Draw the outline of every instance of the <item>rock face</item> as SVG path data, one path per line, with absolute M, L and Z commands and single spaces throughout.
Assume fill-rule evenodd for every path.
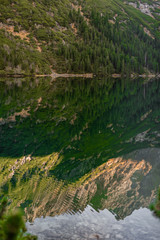
M 139 209 L 141 207 L 148 207 L 152 200 L 155 198 L 160 180 L 159 172 L 160 170 L 160 149 L 151 148 L 134 151 L 127 156 L 114 158 L 109 160 L 105 163 L 96 168 L 76 181 L 71 183 L 55 179 L 55 177 L 49 175 L 49 171 L 59 160 L 58 154 L 53 154 L 53 156 L 43 157 L 42 160 L 30 156 L 26 156 L 15 161 L 13 163 L 10 167 L 10 173 L 7 181 L 6 174 L 4 175 L 3 179 L 6 183 L 3 187 L 4 190 L 8 185 L 8 194 L 12 201 L 10 208 L 20 206 L 24 208 L 28 220 L 33 221 L 36 217 L 62 215 L 66 213 L 70 213 L 83 212 L 88 204 L 92 206 L 97 211 L 107 209 L 114 213 L 117 219 L 122 219 L 131 214 L 135 209 Z M 39 167 L 36 166 L 38 162 Z
M 156 15 L 160 14 L 158 12 L 158 11 L 156 13 L 156 9 L 158 10 L 160 8 L 160 3 L 157 1 L 152 2 L 148 3 L 147 2 L 145 3 L 140 1 L 137 3 L 138 2 L 134 2 L 136 3 L 132 2 L 127 3 L 135 8 L 139 9 L 141 12 L 152 17 L 153 19 L 154 17 L 152 13 L 154 10 Z
M 115 214 L 118 219 L 122 219 L 131 214 L 133 210 L 138 209 L 141 207 L 148 207 L 150 203 L 155 197 L 158 185 L 158 181 L 154 183 L 154 179 L 159 176 L 157 174 L 160 169 L 160 149 L 144 149 L 133 153 L 129 158 L 125 157 L 122 157 L 111 159 L 106 163 L 100 166 L 79 182 L 75 184 L 70 184 L 66 185 L 62 182 L 57 182 L 50 178 L 45 180 L 48 183 L 45 186 L 45 190 L 40 191 L 43 187 L 44 181 L 35 182 L 34 195 L 33 194 L 32 204 L 25 209 L 27 217 L 32 222 L 36 217 L 46 216 L 51 216 L 60 215 L 66 213 L 71 213 L 80 212 L 84 210 L 87 204 L 91 204 L 96 210 L 109 209 Z M 27 201 L 26 197 L 23 201 Z M 153 159 L 154 156 L 157 159 Z
M 0 126 L 3 125 L 7 124 L 11 122 L 16 122 L 16 117 L 27 118 L 29 116 L 30 116 L 29 110 L 31 109 L 28 107 L 27 110 L 23 109 L 22 110 L 21 112 L 16 112 L 12 115 L 5 119 L 4 118 L 0 118 Z
M 15 170 L 16 170 L 20 169 L 22 165 L 24 165 L 28 160 L 30 162 L 32 159 L 31 155 L 27 155 L 29 156 L 25 156 L 20 159 L 17 159 L 13 165 L 12 164 L 10 170 L 9 168 L 10 174 L 9 173 L 8 178 L 12 178 L 14 176 L 15 172 Z

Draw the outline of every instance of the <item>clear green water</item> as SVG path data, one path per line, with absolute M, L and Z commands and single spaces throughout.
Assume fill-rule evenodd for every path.
M 160 83 L 158 78 L 149 81 L 141 79 L 132 80 L 128 79 L 61 79 L 39 78 L 37 79 L 0 79 L 0 175 L 1 197 L 6 194 L 10 197 L 10 210 L 20 206 L 24 211 L 28 221 L 35 221 L 34 225 L 28 225 L 30 230 L 38 234 L 39 239 L 121 239 L 137 239 L 138 233 L 144 239 L 158 239 L 160 232 L 157 226 L 160 222 L 146 209 L 155 198 L 160 181 Z M 84 234 L 78 231 L 78 225 L 84 226 Z M 141 219 L 141 225 L 136 226 L 137 219 Z M 126 225 L 128 216 L 132 224 Z M 111 227 L 105 228 L 105 221 Z M 154 227 L 154 235 L 149 234 Z M 42 216 L 50 218 L 41 219 Z

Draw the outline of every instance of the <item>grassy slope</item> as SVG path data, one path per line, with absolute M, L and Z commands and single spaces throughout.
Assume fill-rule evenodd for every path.
M 48 67 L 52 64 L 54 69 L 55 60 L 54 51 L 51 51 L 51 48 L 56 48 L 57 43 L 67 39 L 69 41 L 73 40 L 73 35 L 70 29 L 64 27 L 69 24 L 68 16 L 69 6 L 69 1 L 48 1 L 48 5 L 45 1 L 34 1 L 25 0 L 21 1 L 0 1 L 1 11 L 0 21 L 5 25 L 1 31 L 1 43 L 0 45 L 1 49 L 4 49 L 4 56 L 8 55 L 6 50 L 5 52 L 4 44 L 8 45 L 10 46 L 13 41 L 12 51 L 9 55 L 12 55 L 12 59 L 8 59 L 2 64 L 2 68 L 7 65 L 11 66 L 12 69 L 20 65 L 21 65 L 22 70 L 30 72 L 31 70 L 36 71 L 40 73 L 50 72 Z M 11 33 L 7 30 L 6 26 L 14 26 L 14 32 L 20 32 L 24 30 L 26 31 L 28 35 L 29 41 L 23 40 L 21 42 L 19 37 L 13 37 Z M 14 54 L 18 48 L 20 52 L 18 56 Z M 20 64 L 22 59 L 27 58 L 24 64 Z M 40 53 L 37 49 L 38 45 L 42 50 Z M 44 64 L 45 61 L 48 68 L 45 70 L 46 66 Z M 5 28 L 6 32 L 3 31 Z M 50 47 L 50 50 L 47 49 Z M 17 62 L 14 60 L 17 59 Z M 3 61 L 3 57 L 1 61 Z
M 109 20 L 115 20 L 114 16 L 117 22 L 122 22 L 122 29 L 127 29 L 128 27 L 127 21 L 133 20 L 146 27 L 154 35 L 159 36 L 158 25 L 158 18 L 155 19 L 126 4 L 120 0 L 108 1 L 102 0 L 98 1 L 96 0 L 78 1 L 64 0 L 58 1 L 52 0 L 48 1 L 40 0 L 30 1 L 28 0 L 8 1 L 0 0 L 0 21 L 4 24 L 0 28 L 0 48 L 1 52 L 0 63 L 0 67 L 1 73 L 5 72 L 14 73 L 34 73 L 32 72 L 43 73 L 50 73 L 50 68 L 63 72 L 67 71 L 67 60 L 60 56 L 57 55 L 57 51 L 60 47 L 62 43 L 69 47 L 76 43 L 83 42 L 83 38 L 79 34 L 75 34 L 75 30 L 71 26 L 72 21 L 69 15 L 69 11 L 74 8 L 78 11 L 78 6 L 82 6 L 82 10 L 85 16 L 90 20 L 90 13 L 93 8 L 102 13 L 108 15 Z M 28 40 L 26 39 L 21 40 L 18 36 L 14 36 L 7 28 L 6 26 L 14 26 L 14 35 L 18 32 L 26 31 Z

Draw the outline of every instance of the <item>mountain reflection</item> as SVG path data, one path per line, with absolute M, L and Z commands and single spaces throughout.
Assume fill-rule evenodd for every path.
M 30 79 L 0 80 L 1 91 L 0 98 L 0 166 L 1 170 L 0 179 L 2 194 L 7 193 L 12 200 L 10 208 L 20 206 L 25 209 L 27 218 L 33 220 L 37 217 L 49 215 L 54 216 L 68 212 L 72 213 L 82 211 L 89 203 L 96 210 L 107 208 L 114 212 L 117 218 L 123 218 L 142 206 L 148 206 L 155 196 L 159 181 L 160 159 L 159 140 L 160 136 L 159 131 L 160 112 L 159 105 L 160 84 L 158 80 L 151 81 L 144 83 L 142 79 L 133 80 L 95 79 L 58 79 L 54 81 L 47 79 Z

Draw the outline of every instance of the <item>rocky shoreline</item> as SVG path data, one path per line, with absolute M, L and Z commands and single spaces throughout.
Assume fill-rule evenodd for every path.
M 54 79 L 59 78 L 91 78 L 99 76 L 103 76 L 103 77 L 107 76 L 108 77 L 117 78 L 126 77 L 126 75 L 116 73 L 109 75 L 96 75 L 93 73 L 83 73 L 79 74 L 73 73 L 59 73 L 52 71 L 52 73 L 50 74 L 32 74 L 34 75 L 26 74 L 10 74 L 8 73 L 4 74 L 0 74 L 0 77 L 15 78 L 35 77 L 50 77 Z M 133 73 L 129 76 L 127 77 L 134 78 L 140 77 L 143 78 L 150 78 L 148 79 L 155 78 L 160 78 L 160 74 L 156 74 L 148 73 L 150 74 L 143 73 L 145 74 L 139 74 Z

